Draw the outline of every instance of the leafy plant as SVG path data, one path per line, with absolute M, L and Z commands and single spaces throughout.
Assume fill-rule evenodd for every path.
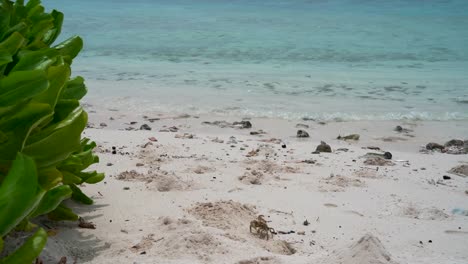
M 82 77 L 71 78 L 71 63 L 83 47 L 82 39 L 76 36 L 56 45 L 52 45 L 60 34 L 64 15 L 56 10 L 47 13 L 39 0 L 30 0 L 26 4 L 21 0 L 16 1 L 0 0 L 0 253 L 3 246 L 3 237 L 15 228 L 25 230 L 30 230 L 36 227 L 29 221 L 35 217 L 46 214 L 53 220 L 77 220 L 78 216 L 61 202 L 69 198 L 85 204 L 94 202 L 80 190 L 79 185 L 85 183 L 97 183 L 103 179 L 104 175 L 95 171 L 83 171 L 100 160 L 92 152 L 96 144 L 80 137 L 87 123 L 87 114 L 80 105 L 79 101 L 86 94 L 87 90 Z M 37 257 L 45 243 L 47 236 L 41 228 L 16 252 L 3 259 L 0 263 L 27 263 Z

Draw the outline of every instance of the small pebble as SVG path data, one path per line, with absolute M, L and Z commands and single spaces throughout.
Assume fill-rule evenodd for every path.
M 130 188 L 128 187 L 124 187 L 123 190 L 130 190 Z
M 449 180 L 452 178 L 450 176 L 444 175 L 443 178 L 445 180 Z

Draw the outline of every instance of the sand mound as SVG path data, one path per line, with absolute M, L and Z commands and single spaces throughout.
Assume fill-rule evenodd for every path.
M 159 219 L 164 237 L 153 249 L 160 257 L 170 259 L 179 259 L 183 257 L 191 258 L 195 257 L 204 262 L 211 262 L 214 255 L 225 254 L 229 253 L 228 248 L 221 237 L 209 233 L 199 228 L 190 221 L 186 219 L 179 219 L 175 220 L 170 218 L 165 217 Z
M 443 220 L 449 218 L 449 215 L 447 214 L 443 211 L 439 209 L 434 207 L 419 209 L 413 206 L 409 206 L 402 209 L 401 210 L 401 215 L 407 217 L 418 219 L 427 220 Z
M 365 187 L 366 185 L 364 181 L 359 179 L 356 179 L 339 175 L 332 175 L 320 181 L 322 182 L 328 185 L 329 186 L 322 186 L 323 191 L 331 191 L 335 192 L 344 191 L 345 188 L 350 187 Z
M 264 182 L 265 178 L 263 173 L 259 171 L 255 170 L 250 170 L 252 171 L 246 171 L 243 175 L 238 178 L 241 182 L 247 184 L 260 185 Z
M 197 219 L 202 220 L 203 225 L 217 228 L 225 230 L 234 229 L 244 229 L 248 231 L 250 221 L 257 217 L 257 213 L 255 211 L 255 207 L 243 204 L 231 200 L 229 201 L 220 201 L 212 203 L 198 203 L 187 211 Z
M 380 178 L 382 177 L 379 175 L 377 170 L 368 168 L 365 168 L 358 170 L 353 173 L 355 176 L 363 178 L 369 178 L 373 179 Z
M 255 160 L 249 160 L 244 163 L 248 166 L 247 167 L 261 172 L 270 174 L 279 173 L 297 173 L 300 171 L 298 167 L 294 167 L 285 165 L 281 165 L 275 162 L 274 162 L 267 160 L 263 160 L 259 161 Z
M 264 240 L 260 240 L 260 239 L 255 242 L 259 244 L 265 249 L 270 252 L 283 255 L 291 255 L 297 252 L 296 251 L 296 250 L 287 242 L 283 240 L 268 240 L 270 241 Z
M 213 172 L 215 171 L 215 168 L 206 166 L 199 165 L 195 167 L 190 169 L 191 172 L 198 174 L 203 174 Z
M 245 162 L 247 168 L 244 174 L 238 178 L 242 182 L 246 184 L 251 184 L 258 185 L 262 184 L 266 182 L 272 178 L 279 179 L 279 174 L 291 173 L 297 173 L 300 171 L 299 168 L 285 165 L 281 165 L 267 160 L 256 161 L 258 160 L 250 160 Z
M 370 234 L 367 234 L 354 244 L 350 247 L 344 251 L 338 254 L 338 258 L 336 262 L 332 262 L 330 263 L 351 264 L 396 264 L 391 259 L 391 257 L 378 238 Z
M 281 263 L 277 258 L 273 257 L 257 257 L 252 259 L 246 260 L 242 260 L 238 262 L 235 263 L 237 264 L 279 264 Z
M 391 161 L 383 158 L 381 157 L 376 156 L 372 157 L 368 157 L 364 162 L 365 165 L 378 166 L 391 166 L 396 165 Z
M 464 164 L 462 165 L 457 166 L 453 168 L 448 172 L 464 177 L 467 177 L 468 175 L 468 165 Z
M 148 189 L 155 190 L 162 192 L 175 191 L 180 191 L 192 189 L 193 183 L 185 181 L 173 173 L 169 173 L 165 171 L 155 170 L 150 172 L 146 174 L 139 173 L 133 170 L 123 172 L 116 176 L 116 179 L 126 181 L 138 181 L 145 182 Z

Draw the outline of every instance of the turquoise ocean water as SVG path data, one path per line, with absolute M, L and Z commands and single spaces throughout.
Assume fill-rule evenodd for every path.
M 62 39 L 77 33 L 85 39 L 85 48 L 74 64 L 74 74 L 85 76 L 89 87 L 89 100 L 107 107 L 122 105 L 132 111 L 171 111 L 294 118 L 307 117 L 325 119 L 359 120 L 363 119 L 380 120 L 412 118 L 434 120 L 468 119 L 468 1 L 464 0 L 174 0 L 129 0 L 47 0 L 43 3 L 50 9 L 55 7 L 66 14 Z

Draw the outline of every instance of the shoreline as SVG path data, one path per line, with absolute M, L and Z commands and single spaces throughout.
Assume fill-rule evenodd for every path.
M 294 121 L 251 118 L 252 128 L 241 129 L 231 123 L 242 120 L 236 117 L 202 116 L 197 117 L 175 114 L 151 115 L 146 118 L 124 111 L 104 111 L 90 108 L 89 121 L 92 125 L 83 135 L 96 141 L 101 162 L 93 168 L 106 173 L 104 182 L 95 186 L 86 186 L 83 190 L 97 202 L 89 208 L 73 205 L 83 218 L 96 224 L 96 230 L 80 229 L 73 223 L 46 223 L 57 231 L 57 235 L 51 238 L 43 255 L 54 261 L 64 255 L 81 263 L 269 263 L 273 264 L 290 263 L 465 263 L 468 258 L 464 245 L 468 237 L 466 217 L 452 212 L 456 208 L 464 209 L 468 187 L 466 178 L 449 173 L 449 169 L 466 163 L 466 155 L 452 155 L 438 152 L 420 153 L 420 147 L 430 142 L 444 143 L 453 138 L 466 139 L 468 122 L 334 122 L 323 124 L 311 121 Z M 249 232 L 249 223 L 260 214 L 265 215 L 269 226 L 284 233 L 267 240 Z M 367 152 L 379 153 L 392 152 L 392 165 L 377 166 L 365 164 Z M 311 154 L 322 139 L 331 146 L 333 153 Z M 360 134 L 358 142 L 335 139 L 339 135 Z M 296 138 L 298 129 L 308 131 L 310 138 Z M 413 131 L 394 132 L 396 124 Z M 252 136 L 249 132 L 261 130 L 268 133 Z M 368 146 L 379 147 L 382 151 L 363 149 Z M 152 130 L 139 130 L 143 124 L 148 125 Z M 226 121 L 212 125 L 202 122 Z M 150 123 L 149 118 L 160 118 Z M 130 126 L 136 130 L 124 130 Z

